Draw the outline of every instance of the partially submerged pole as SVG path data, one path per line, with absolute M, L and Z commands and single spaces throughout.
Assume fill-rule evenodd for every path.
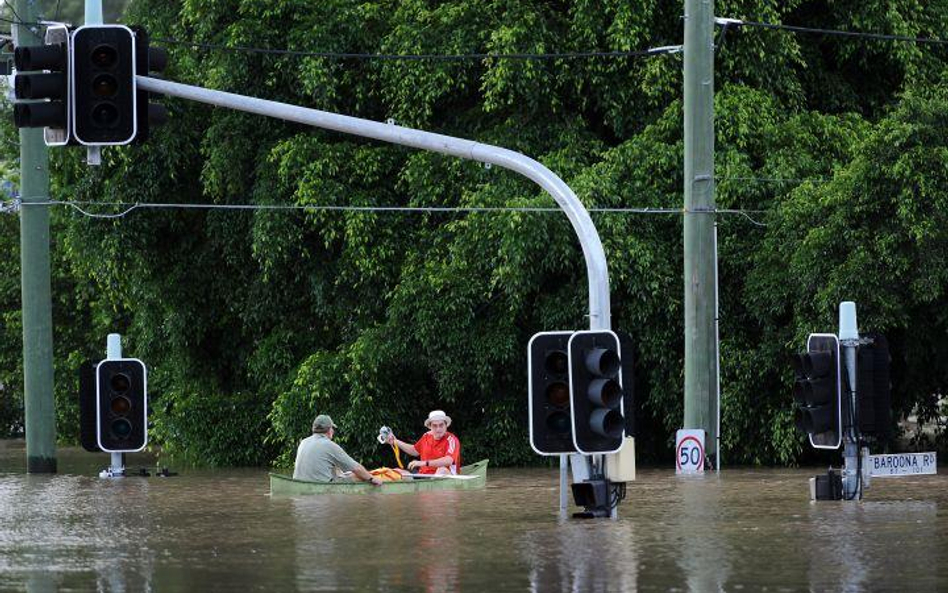
M 53 473 L 57 472 L 55 412 L 53 385 L 53 349 L 51 300 L 49 206 L 34 203 L 49 203 L 49 159 L 41 128 L 21 128 L 19 132 L 20 144 L 20 198 L 24 206 L 20 210 L 21 279 L 24 392 L 24 423 L 26 441 L 27 471 L 31 473 Z M 23 22 L 14 24 L 18 46 L 42 45 L 44 41 L 39 35 L 40 29 L 35 24 L 37 16 L 36 2 L 29 0 L 16 0 L 16 13 Z
M 684 429 L 704 429 L 707 443 L 714 443 L 717 438 L 717 334 L 715 325 L 716 305 L 714 214 L 715 204 L 714 198 L 713 47 L 714 9 L 713 0 L 685 0 L 684 71 L 684 257 L 685 357 Z

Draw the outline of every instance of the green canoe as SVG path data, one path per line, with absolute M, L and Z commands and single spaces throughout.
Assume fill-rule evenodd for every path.
M 460 475 L 455 477 L 437 477 L 387 482 L 380 486 L 374 486 L 368 483 L 334 482 L 330 483 L 296 480 L 284 474 L 270 473 L 271 495 L 332 494 L 362 494 L 381 493 L 390 494 L 445 490 L 469 490 L 485 488 L 486 482 L 488 461 L 487 459 L 462 467 Z

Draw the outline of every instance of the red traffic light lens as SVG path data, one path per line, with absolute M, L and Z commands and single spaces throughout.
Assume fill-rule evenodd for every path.
M 124 393 L 130 388 L 130 381 L 128 376 L 122 373 L 116 373 L 111 376 L 109 384 L 111 390 L 114 392 L 119 394 Z
M 124 416 L 128 414 L 132 407 L 131 401 L 127 397 L 119 396 L 120 397 L 113 398 L 110 403 L 110 409 L 113 414 L 119 416 Z
M 90 56 L 92 64 L 100 68 L 111 68 L 117 63 L 118 55 L 116 48 L 110 45 L 99 45 L 94 48 Z
M 559 350 L 554 350 L 547 354 L 544 362 L 546 371 L 551 374 L 564 374 L 567 372 L 568 362 L 567 354 L 563 351 Z

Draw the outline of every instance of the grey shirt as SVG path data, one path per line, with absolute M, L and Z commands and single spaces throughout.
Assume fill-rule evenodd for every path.
M 337 444 L 331 440 L 324 434 L 316 433 L 302 440 L 298 448 L 295 464 L 293 478 L 302 480 L 328 482 L 338 478 L 338 473 L 352 470 L 359 465 Z

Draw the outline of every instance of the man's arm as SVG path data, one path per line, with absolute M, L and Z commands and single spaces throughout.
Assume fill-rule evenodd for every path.
M 413 464 L 417 464 L 417 467 L 425 467 L 425 466 L 437 468 L 444 467 L 448 467 L 454 463 L 454 459 L 449 454 L 440 458 L 423 461 L 411 461 L 410 468 Z
M 361 481 L 369 482 L 379 487 L 382 483 L 382 481 L 370 473 L 360 464 L 356 464 L 356 466 L 351 470 L 354 476 Z
M 393 443 L 406 453 L 412 456 L 417 457 L 421 455 L 414 446 L 413 444 L 407 443 L 402 441 L 398 439 L 392 434 L 390 437 L 389 443 Z
M 354 476 L 360 481 L 370 482 L 374 485 L 378 486 L 382 485 L 382 481 L 369 473 L 362 465 L 354 460 L 337 444 L 333 443 L 333 448 L 335 455 L 335 464 L 346 471 L 351 471 Z

